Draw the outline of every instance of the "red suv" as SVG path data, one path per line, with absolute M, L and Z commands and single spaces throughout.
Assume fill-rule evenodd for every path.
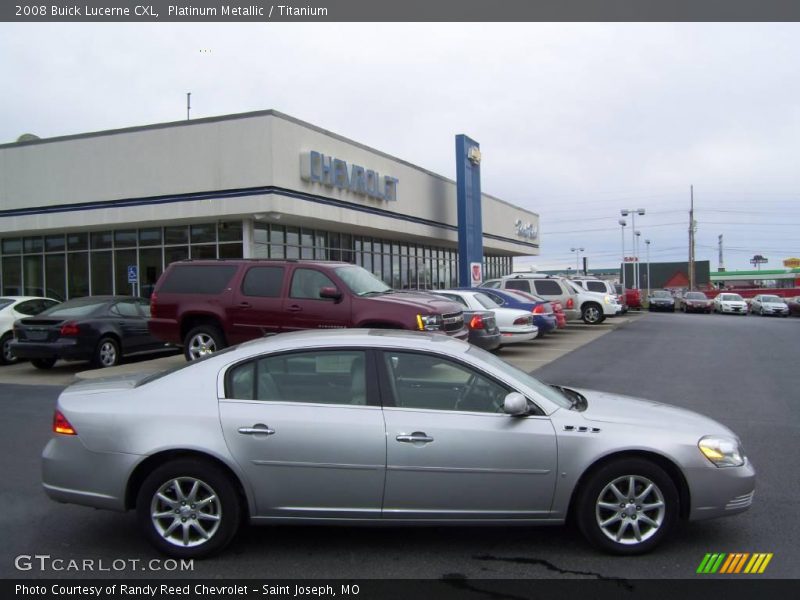
M 463 339 L 468 337 L 460 304 L 422 292 L 395 291 L 363 268 L 349 263 L 317 261 L 236 259 L 231 260 L 183 261 L 171 264 L 161 276 L 151 297 L 151 316 L 149 327 L 151 334 L 164 341 L 183 345 L 187 360 L 194 360 L 227 346 L 273 333 L 303 329 L 361 327 L 438 331 Z

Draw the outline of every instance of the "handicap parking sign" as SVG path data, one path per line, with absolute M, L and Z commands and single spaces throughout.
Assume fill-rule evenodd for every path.
M 128 283 L 137 283 L 138 279 L 138 270 L 136 265 L 129 265 L 127 268 L 128 279 Z

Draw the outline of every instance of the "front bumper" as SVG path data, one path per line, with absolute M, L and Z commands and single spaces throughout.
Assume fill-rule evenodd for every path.
M 675 305 L 674 303 L 654 303 L 649 303 L 649 309 L 653 311 L 674 311 Z
M 690 520 L 699 520 L 731 515 L 743 512 L 751 506 L 755 489 L 755 470 L 748 459 L 743 466 L 719 468 L 714 466 L 693 468 L 684 471 L 690 491 L 691 501 Z
M 763 305 L 761 310 L 763 314 L 768 315 L 777 315 L 781 316 L 790 314 L 788 308 L 785 309 L 781 308 L 771 308 Z
M 747 314 L 748 310 L 746 306 L 730 306 L 720 305 L 719 311 L 722 313 L 739 314 Z

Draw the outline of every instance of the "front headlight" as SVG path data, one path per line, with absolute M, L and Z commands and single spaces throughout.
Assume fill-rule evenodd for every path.
M 438 331 L 442 329 L 443 319 L 441 315 L 423 315 L 417 314 L 417 323 L 419 331 Z
M 724 436 L 705 436 L 699 440 L 698 447 L 702 454 L 717 467 L 733 467 L 744 465 L 745 456 L 740 444 L 736 439 Z

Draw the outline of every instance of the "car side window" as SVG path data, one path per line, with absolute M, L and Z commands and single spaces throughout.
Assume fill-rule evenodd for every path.
M 501 306 L 503 306 L 506 304 L 506 300 L 498 294 L 493 293 L 489 290 L 483 290 L 481 292 L 490 298 L 496 303 Z
M 151 318 L 151 306 L 149 301 L 141 298 L 133 301 L 139 310 L 140 316 L 144 316 L 146 318 Z
M 321 287 L 335 287 L 335 284 L 324 274 L 319 271 L 313 269 L 297 268 L 293 273 L 290 291 L 290 297 L 300 299 L 321 299 L 319 294 Z
M 508 289 L 512 289 L 519 290 L 527 292 L 531 292 L 530 283 L 528 280 L 507 280 L 505 286 Z
M 141 315 L 134 302 L 132 301 L 121 301 L 113 305 L 110 310 L 113 315 L 125 317 L 140 317 Z
M 305 403 L 316 403 L 350 405 L 367 405 L 366 364 L 366 352 L 359 350 L 338 351 L 310 351 L 282 354 L 248 361 L 235 366 L 229 370 L 226 379 L 226 397 L 233 399 Z
M 268 267 L 253 267 L 247 270 L 242 285 L 242 293 L 247 296 L 266 297 L 280 297 L 284 276 L 285 268 L 277 266 L 270 266 Z
M 435 355 L 396 351 L 383 352 L 385 370 L 389 380 L 389 387 L 394 398 L 395 406 L 402 408 L 493 413 L 502 413 L 505 396 L 511 391 L 488 376 L 466 365 Z
M 534 281 L 537 294 L 545 296 L 557 296 L 563 294 L 561 287 L 556 281 L 544 279 Z
M 607 291 L 606 287 L 604 283 L 600 281 L 587 281 L 586 284 L 587 289 L 590 291 L 602 293 L 606 293 Z

